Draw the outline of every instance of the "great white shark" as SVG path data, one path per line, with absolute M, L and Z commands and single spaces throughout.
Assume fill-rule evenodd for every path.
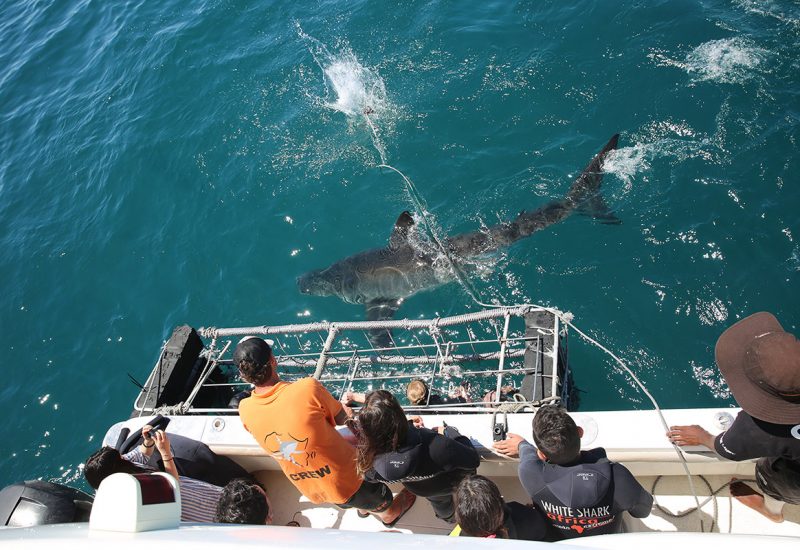
M 340 260 L 326 268 L 311 271 L 298 277 L 297 284 L 301 293 L 319 296 L 336 296 L 348 303 L 365 305 L 367 319 L 371 321 L 391 319 L 405 299 L 423 290 L 454 281 L 456 276 L 452 269 L 436 269 L 435 263 L 443 251 L 432 248 L 427 250 L 413 244 L 408 237 L 416 224 L 407 210 L 398 217 L 387 246 L 360 252 Z M 564 197 L 550 202 L 534 210 L 523 211 L 513 220 L 443 239 L 441 243 L 456 268 L 461 268 L 460 262 L 496 251 L 566 218 L 576 211 L 591 215 L 604 223 L 615 224 L 621 222 L 610 211 L 600 193 L 603 174 L 602 168 L 606 155 L 617 147 L 619 134 L 615 134 L 574 181 Z M 390 340 L 388 331 L 371 331 L 370 340 L 377 346 L 389 345 Z

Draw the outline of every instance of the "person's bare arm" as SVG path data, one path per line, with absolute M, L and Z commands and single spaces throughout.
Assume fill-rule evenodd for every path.
M 165 471 L 171 475 L 177 480 L 180 478 L 172 456 L 168 436 L 163 430 L 159 430 L 151 435 L 161 455 Z
M 343 394 L 341 399 L 340 399 L 343 404 L 348 404 L 352 402 L 354 403 L 361 404 L 365 403 L 366 399 L 366 393 L 348 391 Z
M 704 446 L 713 451 L 716 437 L 698 425 L 692 425 L 688 426 L 671 426 L 667 436 L 670 441 L 676 445 L 681 446 Z
M 143 442 L 140 446 L 140 450 L 142 454 L 146 457 L 150 457 L 153 453 L 155 448 L 155 442 L 150 435 L 152 428 L 150 425 L 144 425 L 142 429 Z

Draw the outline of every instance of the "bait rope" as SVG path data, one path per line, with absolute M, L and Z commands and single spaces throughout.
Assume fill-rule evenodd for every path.
M 486 304 L 479 297 L 479 293 L 462 270 L 451 256 L 448 249 L 439 237 L 433 225 L 429 220 L 426 202 L 412 181 L 402 171 L 388 164 L 383 148 L 379 146 L 380 142 L 377 131 L 367 112 L 363 115 L 372 133 L 374 144 L 379 154 L 381 161 L 377 168 L 385 168 L 391 170 L 400 175 L 404 182 L 408 193 L 414 205 L 422 220 L 427 234 L 441 252 L 447 262 L 448 266 L 474 303 L 484 308 L 496 307 L 500 304 Z M 639 389 L 649 400 L 657 413 L 665 434 L 669 431 L 669 426 L 657 401 L 636 375 L 631 368 L 614 353 L 574 325 L 568 315 L 556 309 L 536 304 L 514 304 L 510 307 L 530 306 L 546 310 L 554 314 L 564 323 L 575 331 L 585 340 L 607 354 L 629 375 Z M 672 441 L 672 446 L 679 458 L 695 502 L 701 532 L 704 532 L 704 523 L 702 515 L 701 506 L 694 482 L 683 450 Z M 714 522 L 710 527 L 713 531 Z

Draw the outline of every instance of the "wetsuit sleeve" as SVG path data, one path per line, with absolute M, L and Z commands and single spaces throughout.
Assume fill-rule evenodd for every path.
M 440 466 L 443 470 L 448 471 L 458 469 L 476 469 L 480 463 L 480 456 L 468 438 L 460 434 L 457 429 L 451 426 L 447 426 L 444 431 L 444 435 L 437 435 L 430 444 L 430 456 L 432 460 Z
M 615 508 L 620 511 L 628 511 L 633 517 L 642 518 L 649 516 L 653 503 L 653 498 L 651 494 L 641 486 L 628 469 L 620 464 L 613 463 L 614 487 L 614 498 Z
M 536 447 L 527 441 L 523 441 L 519 447 L 519 451 L 520 459 L 518 469 L 518 475 L 521 483 L 530 497 L 533 498 L 541 489 L 543 483 L 542 472 L 544 462 L 539 459 Z

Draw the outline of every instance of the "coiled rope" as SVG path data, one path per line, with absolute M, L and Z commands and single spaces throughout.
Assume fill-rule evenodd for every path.
M 719 487 L 715 490 L 713 490 L 709 481 L 703 475 L 697 476 L 703 481 L 709 492 L 709 496 L 698 506 L 704 506 L 710 502 L 713 502 L 713 513 L 710 531 L 713 531 L 715 525 L 719 524 L 718 520 L 719 508 L 717 496 L 722 490 L 728 487 L 735 482 L 755 482 L 755 480 L 745 479 L 730 480 Z M 681 518 L 686 517 L 700 508 L 693 507 L 680 512 L 673 512 L 661 506 L 656 499 L 656 489 L 660 481 L 665 476 L 657 476 L 652 485 L 651 493 L 654 497 L 654 506 L 663 514 L 673 518 Z M 733 509 L 731 504 L 729 507 L 729 517 L 728 528 L 730 533 L 732 526 L 732 513 Z

